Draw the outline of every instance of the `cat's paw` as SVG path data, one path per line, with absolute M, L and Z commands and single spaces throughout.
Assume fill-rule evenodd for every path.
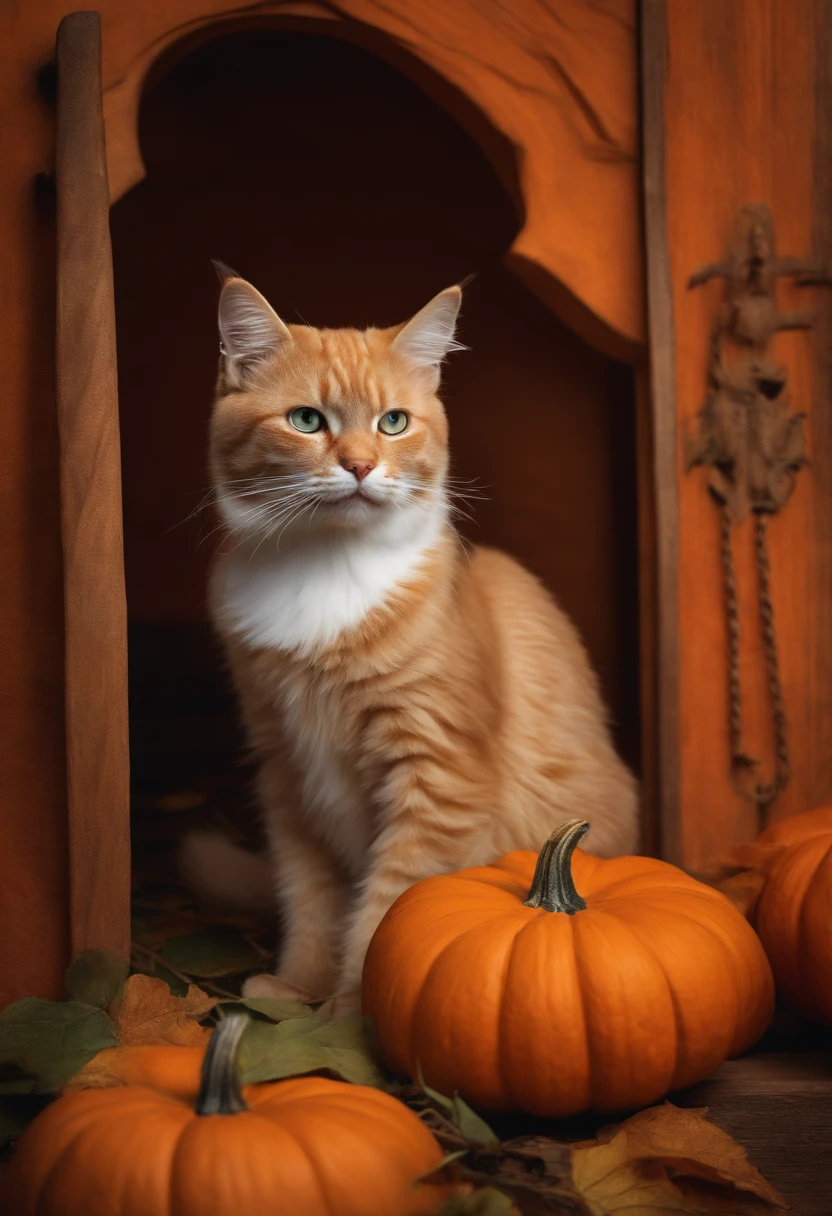
M 329 1015 L 333 1018 L 347 1017 L 361 1012 L 361 996 L 359 990 L 337 992 L 329 1005 Z
M 286 1001 L 308 1004 L 315 999 L 312 993 L 289 982 L 276 975 L 263 973 L 249 977 L 242 986 L 242 996 L 246 998 L 269 998 Z

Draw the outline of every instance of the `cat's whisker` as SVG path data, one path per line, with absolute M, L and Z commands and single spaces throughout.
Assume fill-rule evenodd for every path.
M 168 529 L 165 529 L 164 535 L 169 534 L 198 516 L 203 511 L 213 504 L 216 501 L 217 491 L 213 486 L 202 498 L 189 514 Z
M 243 508 L 241 513 L 244 517 L 241 521 L 244 541 L 252 535 L 249 531 L 250 526 L 261 517 L 265 516 L 264 523 L 268 524 L 275 508 L 282 508 L 288 505 L 285 498 L 276 503 L 268 503 L 257 506 Z M 226 520 L 221 520 L 218 524 L 199 540 L 197 547 L 199 547 L 218 531 L 228 527 Z M 300 494 L 288 496 L 293 506 Z M 253 535 L 256 536 L 263 524 L 259 524 L 253 531 Z
M 295 513 L 296 514 L 290 516 L 283 525 L 277 537 L 276 546 L 276 551 L 279 551 L 280 542 L 282 537 L 290 523 L 294 522 L 302 513 L 312 505 L 312 502 L 310 501 L 300 507 Z

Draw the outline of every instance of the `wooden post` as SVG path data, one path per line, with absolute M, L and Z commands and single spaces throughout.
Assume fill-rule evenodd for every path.
M 643 0 L 641 31 L 641 69 L 643 129 L 643 167 L 649 351 L 649 386 L 653 480 L 652 502 L 655 521 L 655 612 L 648 614 L 655 623 L 656 693 L 650 704 L 656 716 L 655 734 L 658 787 L 658 840 L 660 856 L 677 865 L 681 860 L 679 809 L 680 764 L 679 711 L 679 615 L 678 596 L 679 534 L 675 373 L 675 334 L 668 248 L 665 179 L 664 99 L 667 53 L 664 0 Z
M 86 948 L 105 948 L 129 958 L 130 927 L 129 770 L 127 686 L 126 604 L 124 577 L 115 323 L 101 80 L 101 20 L 98 12 L 77 12 L 62 20 L 57 35 L 58 97 L 56 182 L 58 213 L 57 298 L 57 392 L 60 444 L 61 515 L 64 565 L 65 649 L 65 694 L 71 946 L 73 955 Z

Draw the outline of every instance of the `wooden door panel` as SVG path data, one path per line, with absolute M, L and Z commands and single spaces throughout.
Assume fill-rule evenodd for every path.
M 733 218 L 744 204 L 765 203 L 773 215 L 779 254 L 828 258 L 829 169 L 828 0 L 685 0 L 643 0 L 644 153 L 646 177 L 648 264 L 653 266 L 650 306 L 654 377 L 654 427 L 667 450 L 656 455 L 660 479 L 678 486 L 678 536 L 664 557 L 660 615 L 664 621 L 662 661 L 665 798 L 665 856 L 696 869 L 714 853 L 752 837 L 758 829 L 758 809 L 733 781 L 729 740 L 728 630 L 718 507 L 708 492 L 706 469 L 685 470 L 684 437 L 695 431 L 706 393 L 710 334 L 726 289 L 717 279 L 691 292 L 687 279 L 700 265 L 721 260 L 727 252 Z M 787 721 L 792 780 L 770 809 L 772 819 L 800 811 L 832 795 L 832 443 L 832 403 L 829 396 L 830 305 L 823 288 L 804 289 L 783 278 L 777 286 L 779 308 L 816 310 L 815 328 L 775 334 L 769 354 L 787 369 L 792 411 L 805 411 L 811 463 L 798 474 L 795 492 L 768 527 L 775 626 Z M 758 601 L 753 518 L 731 529 L 738 598 L 741 698 L 745 746 L 766 782 L 774 770 L 774 733 Z M 660 535 L 669 518 L 658 504 Z

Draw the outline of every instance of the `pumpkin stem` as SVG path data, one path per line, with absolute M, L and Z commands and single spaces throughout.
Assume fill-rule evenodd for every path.
M 232 1114 L 249 1109 L 241 1094 L 237 1066 L 237 1058 L 240 1041 L 249 1019 L 246 1014 L 234 1012 L 226 1016 L 215 1029 L 209 1042 L 203 1064 L 200 1090 L 195 1107 L 197 1115 Z
M 564 912 L 571 915 L 586 908 L 585 900 L 576 892 L 571 871 L 571 857 L 578 842 L 589 829 L 589 823 L 578 819 L 572 819 L 561 824 L 555 829 L 543 847 L 539 855 L 529 896 L 524 905 L 533 908 L 540 908 L 552 912 Z

